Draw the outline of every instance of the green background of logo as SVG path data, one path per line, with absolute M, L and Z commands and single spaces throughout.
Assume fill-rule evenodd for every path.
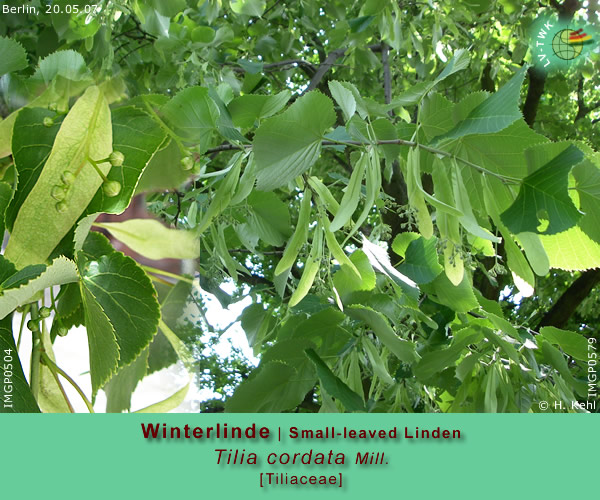
M 593 492 L 597 470 L 597 455 L 600 442 L 598 414 L 484 415 L 397 414 L 307 415 L 281 414 L 259 415 L 210 415 L 204 414 L 130 415 L 0 415 L 0 457 L 2 498 L 227 498 L 328 498 L 371 498 L 388 492 L 394 498 L 555 498 L 568 497 L 576 492 L 585 495 Z M 277 440 L 277 427 L 322 428 L 332 426 L 373 429 L 410 428 L 459 428 L 464 436 L 462 440 L 311 440 Z M 244 427 L 254 423 L 271 428 L 273 438 L 266 440 L 145 440 L 141 431 L 141 422 L 205 427 L 220 422 Z M 258 488 L 259 472 L 326 475 L 343 472 L 344 488 L 317 486 Z M 311 449 L 346 453 L 346 465 L 270 466 L 265 463 L 269 452 L 304 452 Z M 214 448 L 241 448 L 258 453 L 261 460 L 258 465 L 217 465 Z M 353 464 L 359 451 L 383 451 L 389 464 L 364 466 Z
M 575 68 L 588 62 L 586 56 L 598 46 L 600 36 L 597 30 L 590 24 L 574 21 L 570 23 L 561 22 L 555 17 L 538 17 L 529 29 L 529 45 L 532 52 L 532 63 L 535 67 L 548 72 L 559 71 L 565 71 L 571 68 Z M 572 45 L 565 43 L 569 32 L 581 29 L 593 38 L 591 43 Z M 552 25 L 550 29 L 545 28 L 546 23 Z M 539 36 L 545 32 L 544 37 Z M 539 41 L 544 45 L 538 45 Z

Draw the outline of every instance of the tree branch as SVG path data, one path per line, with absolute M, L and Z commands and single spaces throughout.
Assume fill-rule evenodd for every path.
M 577 98 L 578 110 L 574 121 L 577 121 L 583 118 L 590 112 L 600 107 L 600 101 L 597 102 L 589 106 L 585 105 L 584 98 L 583 86 L 584 80 L 583 76 L 581 76 L 578 83 Z
M 312 78 L 305 92 L 309 92 L 317 88 L 321 81 L 325 75 L 330 69 L 336 61 L 346 53 L 346 48 L 341 48 L 330 52 L 325 60 L 318 68 L 316 72 Z
M 529 85 L 525 103 L 523 107 L 523 113 L 526 123 L 532 128 L 535 121 L 540 100 L 544 92 L 546 78 L 546 74 L 541 70 L 531 66 L 528 71 L 529 79 Z
M 384 97 L 386 105 L 391 103 L 391 97 L 392 93 L 391 88 L 391 76 L 389 58 L 389 47 L 386 43 L 382 43 L 381 48 L 381 55 L 383 68 L 384 90 Z M 393 117 L 393 110 L 390 110 L 389 114 Z
M 600 269 L 593 269 L 582 273 L 561 296 L 557 301 L 543 317 L 538 325 L 538 329 L 545 326 L 553 326 L 559 328 L 563 328 L 582 301 L 587 297 L 592 290 L 600 281 Z

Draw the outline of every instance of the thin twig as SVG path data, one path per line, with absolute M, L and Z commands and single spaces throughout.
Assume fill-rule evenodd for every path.
M 389 58 L 389 47 L 386 43 L 382 43 L 381 55 L 382 59 L 384 82 L 384 97 L 386 105 L 391 103 L 391 76 Z M 393 116 L 393 110 L 389 111 L 390 116 Z
M 503 181 L 518 183 L 520 179 L 502 175 L 489 170 L 460 157 L 446 151 L 435 148 L 411 141 L 400 139 L 394 139 L 392 140 L 383 140 L 375 141 L 371 143 L 358 141 L 341 141 L 323 140 L 321 143 L 322 146 L 363 146 L 386 145 L 402 145 L 412 147 L 418 147 L 428 152 L 452 158 L 462 163 L 480 171 L 498 178 Z M 240 150 L 251 147 L 251 145 L 239 145 L 225 144 L 208 151 Z
M 129 51 L 119 60 L 119 64 L 131 54 L 136 51 L 139 50 L 144 47 L 152 44 L 152 42 L 147 42 L 145 43 L 140 45 L 133 49 Z
M 283 250 L 271 251 L 260 251 L 254 252 L 247 249 L 241 248 L 237 249 L 232 249 L 228 251 L 231 253 L 245 253 L 252 254 L 273 255 L 279 255 L 283 254 Z
M 140 265 L 145 271 L 165 276 L 174 278 L 180 281 L 183 281 L 190 284 L 193 284 L 193 280 L 190 278 L 173 273 L 156 268 L 144 265 Z
M 91 403 L 88 399 L 85 394 L 74 380 L 65 372 L 53 362 L 45 352 L 41 353 L 45 363 L 50 367 L 52 367 L 72 385 L 79 394 L 82 399 L 86 405 L 90 413 L 94 413 L 93 407 Z
M 64 389 L 63 385 L 62 385 L 58 376 L 58 373 L 51 364 L 46 363 L 45 355 L 47 357 L 44 352 L 44 354 L 42 357 L 43 362 L 48 367 L 54 378 L 56 382 L 71 413 L 75 413 L 74 409 Z

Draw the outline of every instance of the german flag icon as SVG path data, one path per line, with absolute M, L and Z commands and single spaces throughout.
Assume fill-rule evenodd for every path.
M 580 44 L 580 45 L 592 43 L 592 37 L 584 32 L 582 27 L 580 29 L 570 32 L 568 42 L 570 44 Z

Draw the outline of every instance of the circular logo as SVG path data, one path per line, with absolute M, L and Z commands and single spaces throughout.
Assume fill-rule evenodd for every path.
M 552 41 L 552 50 L 556 56 L 563 60 L 570 60 L 574 59 L 580 55 L 582 51 L 582 44 L 572 42 L 571 37 L 577 32 L 570 29 L 563 29 L 555 34 Z

